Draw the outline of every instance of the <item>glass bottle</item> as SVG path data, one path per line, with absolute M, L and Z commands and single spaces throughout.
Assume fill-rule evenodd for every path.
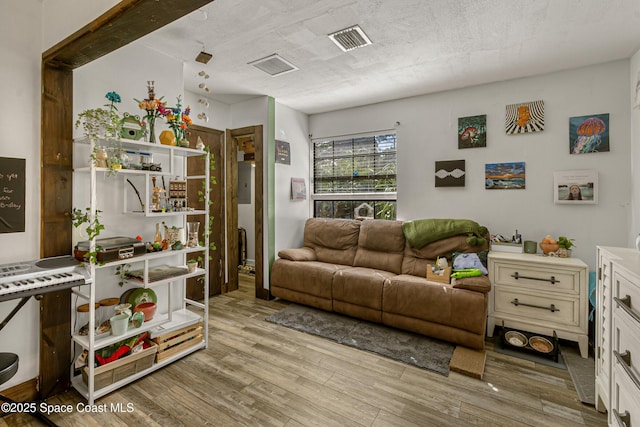
M 162 240 L 162 235 L 160 229 L 160 223 L 156 223 L 156 232 L 154 238 L 154 242 L 161 243 L 163 239 Z

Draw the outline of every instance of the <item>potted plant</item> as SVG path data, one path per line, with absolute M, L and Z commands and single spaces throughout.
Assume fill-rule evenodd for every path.
M 192 273 L 196 270 L 198 263 L 197 259 L 191 259 L 187 261 L 187 267 L 189 272 Z
M 559 248 L 557 252 L 559 257 L 570 257 L 571 255 L 571 248 L 576 245 L 573 243 L 575 239 L 570 239 L 565 236 L 559 236 L 557 240 L 557 245 L 558 243 Z
M 105 96 L 111 103 L 104 105 L 109 109 L 100 108 L 88 109 L 78 114 L 75 124 L 76 129 L 82 126 L 84 136 L 88 142 L 96 142 L 99 138 L 110 139 L 117 139 L 120 137 L 121 125 L 121 119 L 118 113 L 115 104 L 121 102 L 120 96 L 115 92 L 108 92 Z

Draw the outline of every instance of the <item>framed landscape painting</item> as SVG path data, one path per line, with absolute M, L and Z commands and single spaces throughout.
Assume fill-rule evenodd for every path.
M 486 147 L 486 133 L 487 129 L 486 120 L 486 115 L 479 115 L 475 116 L 464 117 L 458 118 L 458 149 L 469 148 Z
M 512 162 L 510 163 L 499 163 L 485 164 L 485 188 L 493 190 L 498 189 L 525 189 L 526 177 L 524 162 Z

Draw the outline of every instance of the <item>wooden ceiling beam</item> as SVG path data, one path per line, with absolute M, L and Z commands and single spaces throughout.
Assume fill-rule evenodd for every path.
M 90 23 L 55 45 L 43 53 L 43 62 L 55 67 L 61 67 L 73 70 L 105 55 L 142 37 L 192 12 L 215 0 L 123 0 Z

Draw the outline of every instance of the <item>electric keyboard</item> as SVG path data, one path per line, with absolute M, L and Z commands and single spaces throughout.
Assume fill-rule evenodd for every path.
M 60 290 L 77 286 L 88 284 L 91 280 L 86 268 L 74 258 L 70 256 L 46 258 L 39 260 L 0 265 L 0 302 L 18 298 L 22 298 Z

